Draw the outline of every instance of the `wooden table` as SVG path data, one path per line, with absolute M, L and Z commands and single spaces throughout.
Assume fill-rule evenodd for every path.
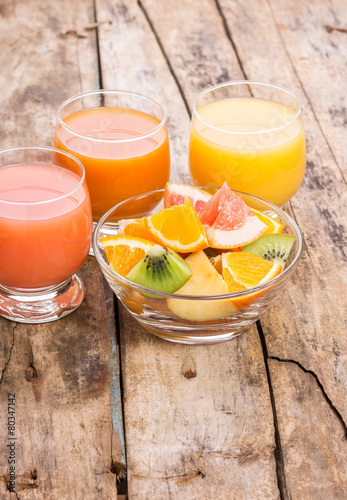
M 183 346 L 160 340 L 143 330 L 115 300 L 92 256 L 79 272 L 86 283 L 86 300 L 77 312 L 57 322 L 38 326 L 23 325 L 0 319 L 0 359 L 1 499 L 70 500 L 114 499 L 128 494 L 129 499 L 221 499 L 230 500 L 257 499 L 330 500 L 347 498 L 346 462 L 347 406 L 346 264 L 347 246 L 347 146 L 347 9 L 345 0 L 301 2 L 294 0 L 34 0 L 0 0 L 1 71 L 0 76 L 1 100 L 0 147 L 52 144 L 58 106 L 69 96 L 95 88 L 128 89 L 156 98 L 166 109 L 171 143 L 173 180 L 189 181 L 187 151 L 190 115 L 195 97 L 204 88 L 220 82 L 241 79 L 275 82 L 294 90 L 302 102 L 308 157 L 307 170 L 303 185 L 290 204 L 305 238 L 305 253 L 296 274 L 280 300 L 247 333 L 231 341 L 211 346 Z M 8 492 L 8 394 L 14 394 L 16 413 L 16 493 Z

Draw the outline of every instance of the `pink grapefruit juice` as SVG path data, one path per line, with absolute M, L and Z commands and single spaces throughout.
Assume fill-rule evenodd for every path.
M 105 107 L 78 111 L 64 118 L 65 127 L 59 124 L 55 136 L 55 147 L 68 152 L 80 160 L 85 169 L 87 182 L 91 200 L 94 221 L 99 220 L 102 215 L 112 207 L 127 198 L 149 191 L 164 188 L 170 174 L 170 157 L 168 137 L 164 126 L 160 127 L 160 121 L 155 117 L 143 112 L 130 109 Z
M 47 288 L 61 283 L 72 276 L 81 266 L 89 253 L 92 229 L 92 220 L 88 190 L 80 182 L 81 178 L 70 170 L 50 164 L 20 164 L 0 168 L 0 284 L 6 287 L 19 290 L 31 290 Z

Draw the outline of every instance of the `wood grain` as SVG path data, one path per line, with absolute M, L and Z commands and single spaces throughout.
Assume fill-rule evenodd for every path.
M 168 119 L 167 125 L 170 141 L 171 167 L 171 178 L 177 178 L 179 174 L 183 180 L 188 181 L 187 157 L 187 149 L 189 133 L 189 115 L 180 94 L 180 91 L 173 76 L 163 53 L 143 11 L 135 0 L 120 1 L 96 0 L 98 19 L 110 21 L 99 28 L 100 59 L 102 72 L 102 79 L 104 88 L 113 89 L 130 90 L 152 98 L 162 106 Z
M 262 350 L 256 328 L 251 328 L 248 334 L 238 340 L 218 346 L 193 347 L 170 344 L 147 334 L 120 305 L 121 356 L 125 400 L 124 404 L 126 432 L 129 498 L 169 498 L 222 498 L 238 499 L 241 490 L 247 498 L 279 498 L 274 452 L 275 443 L 272 411 Z M 206 1 L 199 5 L 186 1 L 162 3 L 142 1 L 113 2 L 98 0 L 98 17 L 113 22 L 99 28 L 99 38 L 103 79 L 106 87 L 132 89 L 155 96 L 164 106 L 170 118 L 173 158 L 173 180 L 187 180 L 189 118 L 186 107 L 190 112 L 195 97 L 203 85 L 209 84 L 235 73 L 242 75 L 235 57 L 223 35 L 223 26 L 215 7 Z M 213 36 L 227 59 L 223 68 L 212 54 Z M 128 59 L 121 58 L 125 52 Z
M 227 343 L 208 347 L 172 345 L 145 332 L 120 305 L 119 320 L 130 499 L 291 499 L 344 499 L 346 490 L 346 408 L 347 350 L 345 330 L 346 292 L 346 98 L 346 8 L 341 0 L 317 1 L 299 5 L 292 0 L 256 0 L 251 4 L 237 0 L 137 0 L 84 0 L 54 2 L 50 0 L 4 0 L 0 3 L 1 75 L 3 121 L 0 126 L 1 146 L 52 144 L 58 106 L 68 96 L 99 87 L 138 91 L 157 100 L 167 112 L 172 156 L 172 180 L 188 181 L 188 143 L 190 112 L 201 89 L 220 82 L 245 78 L 278 83 L 295 91 L 301 100 L 307 140 L 308 166 L 303 185 L 292 201 L 292 208 L 305 237 L 306 253 L 293 280 L 281 299 L 244 335 Z M 18 325 L 0 318 L 0 429 L 7 427 L 7 393 L 16 393 L 18 499 L 108 499 L 117 496 L 117 482 L 125 467 L 118 357 L 112 297 L 93 259 L 89 259 L 81 271 L 88 293 L 80 310 L 56 323 L 38 326 Z M 6 488 L 7 468 L 1 461 L 0 498 L 12 498 Z M 0 457 L 7 457 L 6 436 L 2 430 Z M 326 29 L 327 24 L 343 30 Z
M 218 82 L 223 68 L 231 66 L 230 59 L 240 62 L 238 73 L 228 72 L 224 81 L 239 78 L 240 72 L 248 79 L 275 82 L 294 90 L 299 96 L 304 110 L 303 117 L 307 136 L 308 166 L 303 186 L 292 201 L 295 216 L 305 235 L 306 254 L 296 276 L 282 298 L 261 321 L 271 355 L 299 361 L 303 367 L 314 372 L 326 391 L 331 402 L 326 409 L 335 415 L 333 405 L 346 422 L 346 342 L 343 313 L 346 308 L 345 282 L 346 258 L 345 250 L 347 193 L 345 182 L 331 145 L 322 130 L 315 107 L 330 106 L 322 94 L 314 93 L 310 99 L 310 82 L 314 77 L 317 91 L 322 65 L 308 56 L 307 70 L 297 74 L 296 61 L 307 56 L 303 45 L 309 44 L 308 55 L 312 51 L 314 30 L 310 30 L 308 40 L 303 34 L 306 25 L 322 27 L 323 17 L 318 5 L 314 10 L 277 2 L 255 1 L 250 9 L 248 3 L 233 1 L 199 2 L 200 8 L 186 2 L 175 2 L 175 13 L 167 17 L 168 2 L 162 9 L 149 0 L 142 0 L 172 67 L 189 103 L 192 96 L 197 93 L 194 83 L 200 81 L 203 86 Z M 211 54 L 206 59 L 216 65 L 214 73 L 206 72 L 213 80 L 206 81 L 205 69 L 210 66 L 182 64 L 182 60 L 194 60 L 196 31 L 203 28 L 207 41 L 200 50 Z M 285 461 L 284 480 L 282 495 L 290 497 L 291 491 L 285 484 L 286 475 L 292 478 L 292 485 L 298 471 L 291 468 Z M 276 24 L 277 17 L 295 20 L 287 27 Z M 340 479 L 345 473 L 341 455 L 336 465 L 340 470 Z M 272 363 L 270 371 L 272 379 L 278 380 L 278 374 Z M 279 408 L 278 418 L 281 425 L 285 425 L 286 418 Z M 336 435 L 333 446 L 340 446 L 341 435 Z M 308 466 L 308 480 L 314 485 L 314 477 Z M 318 423 L 322 408 L 317 406 L 315 419 Z M 294 42 L 301 30 L 300 49 Z M 333 98 L 337 100 L 341 98 L 341 89 Z M 342 82 L 344 68 L 337 79 Z M 177 47 L 184 47 L 183 57 Z M 213 12 L 214 8 L 219 12 L 219 19 Z M 329 490 L 329 478 L 326 476 L 326 486 Z M 286 381 L 281 389 L 286 392 Z M 285 44 L 286 36 L 292 42 Z M 304 79 L 310 70 L 310 79 Z M 298 441 L 296 453 L 300 454 Z M 187 72 L 195 78 L 187 78 Z M 343 149 L 344 141 L 338 146 Z
M 275 442 L 270 401 L 260 342 L 255 328 L 230 343 L 207 346 L 189 346 L 170 343 L 160 340 L 140 328 L 123 308 L 121 317 L 122 345 L 122 363 L 125 382 L 125 413 L 128 460 L 129 498 L 134 499 L 150 498 L 221 499 L 239 500 L 241 491 L 244 498 L 257 499 L 278 499 L 278 494 L 274 453 Z
M 341 426 L 341 422 L 331 410 L 322 391 L 318 385 L 313 374 L 303 372 L 299 366 L 294 363 L 284 363 L 277 360 L 270 360 L 270 367 L 272 375 L 274 392 L 279 420 L 279 426 L 285 463 L 287 486 L 292 498 L 295 499 L 342 500 L 346 498 L 347 485 L 346 466 L 346 451 L 345 428 Z
M 314 385 L 326 394 L 325 405 L 311 405 L 309 410 L 304 406 L 302 410 L 308 412 L 304 418 L 311 423 L 317 434 L 325 432 L 327 411 L 332 419 L 336 414 L 340 423 L 340 432 L 330 434 L 330 448 L 326 449 L 329 457 L 320 455 L 320 444 L 310 461 L 303 461 L 300 470 L 293 466 L 293 460 L 287 460 L 284 451 L 285 473 L 289 483 L 289 493 L 300 499 L 299 491 L 294 487 L 295 479 L 299 484 L 304 476 L 314 498 L 324 497 L 324 492 L 331 490 L 330 498 L 341 498 L 346 479 L 345 461 L 347 452 L 344 437 L 347 419 L 346 406 L 347 369 L 345 325 L 346 295 L 346 230 L 347 196 L 346 183 L 337 158 L 343 150 L 346 160 L 345 129 L 334 135 L 332 143 L 326 130 L 329 126 L 326 116 L 333 103 L 345 98 L 342 91 L 345 70 L 343 62 L 345 55 L 340 57 L 341 71 L 335 65 L 335 83 L 330 87 L 331 65 L 323 63 L 322 54 L 330 51 L 324 24 L 333 11 L 318 1 L 312 9 L 289 2 L 272 2 L 255 1 L 251 11 L 241 2 L 229 3 L 221 0 L 220 4 L 229 31 L 233 36 L 244 71 L 249 79 L 269 80 L 289 87 L 299 95 L 304 112 L 303 116 L 307 139 L 308 164 L 303 186 L 291 201 L 294 212 L 305 238 L 306 252 L 298 271 L 283 297 L 272 308 L 271 315 L 263 316 L 262 325 L 270 356 L 296 363 L 302 367 L 301 378 L 306 381 L 305 369 L 315 374 L 306 392 L 309 401 Z M 302 383 L 297 382 L 292 393 L 292 405 L 288 394 L 286 408 L 276 403 L 281 435 L 288 435 L 294 418 L 296 391 L 302 392 Z M 298 438 L 291 441 L 292 453 L 298 461 L 302 455 L 310 456 L 312 443 Z M 276 363 L 271 363 L 271 378 L 279 387 L 282 373 Z M 320 469 L 329 469 L 327 475 L 321 475 L 318 485 L 313 463 Z M 276 394 L 288 393 L 289 382 L 284 379 Z M 254 36 L 248 37 L 243 27 L 246 21 L 253 27 Z M 317 49 L 318 58 L 313 56 L 313 48 Z M 328 88 L 335 90 L 329 97 Z M 335 448 L 340 450 L 335 459 Z M 314 415 L 309 416 L 313 407 Z M 333 56 L 339 58 L 338 52 Z
M 98 266 L 94 259 L 89 258 L 80 272 L 86 286 L 86 297 L 80 308 L 69 316 L 56 322 L 43 325 L 23 325 L 0 319 L 1 338 L 0 369 L 0 421 L 1 435 L 0 446 L 1 466 L 0 499 L 13 498 L 7 489 L 8 474 L 7 405 L 7 393 L 16 393 L 16 498 L 41 500 L 83 498 L 92 500 L 115 498 L 117 491 L 116 480 L 125 460 L 122 432 L 115 412 L 121 410 L 121 402 L 115 399 L 119 390 L 117 349 L 114 348 L 115 327 L 112 294 L 106 289 Z M 86 31 L 85 27 L 94 21 L 92 1 L 60 2 L 38 0 L 33 2 L 22 1 L 1 2 L 0 11 L 1 67 L 7 70 L 0 73 L 2 119 L 0 126 L 1 146 L 36 145 L 52 145 L 58 106 L 69 96 L 98 86 L 97 56 L 95 31 Z
M 246 55 L 255 50 L 256 41 L 245 35 L 235 22 L 230 10 L 225 3 L 225 14 L 232 32 L 238 41 L 238 51 L 248 78 L 253 79 L 260 78 L 260 66 L 263 78 L 272 76 L 272 81 L 282 82 L 298 93 L 302 102 L 307 140 L 308 164 L 303 185 L 292 201 L 295 216 L 304 234 L 307 251 L 299 270 L 284 299 L 274 306 L 270 322 L 266 316 L 264 324 L 269 332 L 268 338 L 270 354 L 297 359 L 307 368 L 315 371 L 332 399 L 347 419 L 345 400 L 346 396 L 346 360 L 343 354 L 346 350 L 346 338 L 343 332 L 345 327 L 341 311 L 345 310 L 347 297 L 344 292 L 346 279 L 346 223 L 347 195 L 346 184 L 316 117 L 315 102 L 309 102 L 306 98 L 310 88 L 304 90 L 296 76 L 288 56 L 291 45 L 286 46 L 278 33 L 276 24 L 268 3 L 257 1 L 251 12 L 247 11 L 248 21 L 257 28 L 256 37 L 263 39 L 257 54 L 257 65 L 253 65 Z M 296 10 L 292 7 L 287 13 L 295 13 L 298 23 L 306 24 L 303 9 Z M 238 14 L 246 16 L 241 1 L 238 5 Z M 311 66 L 310 71 L 318 76 L 320 66 Z M 320 27 L 324 19 L 316 17 L 316 22 Z M 268 63 L 271 52 L 272 62 Z

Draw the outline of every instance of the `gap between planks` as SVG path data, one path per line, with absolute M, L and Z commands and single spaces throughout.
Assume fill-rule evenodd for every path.
M 299 75 L 293 62 L 282 35 L 281 31 L 278 26 L 278 23 L 274 11 L 272 7 L 271 0 L 266 0 L 274 22 L 277 32 L 282 44 L 284 50 L 290 64 L 293 72 L 306 98 L 312 113 L 320 131 L 328 147 L 334 161 L 345 183 L 346 183 L 345 177 L 334 152 L 323 129 L 317 116 L 309 96 Z
M 291 361 L 299 365 L 304 371 L 312 374 L 316 380 L 326 400 L 338 418 L 346 434 L 347 428 L 340 414 L 329 399 L 317 377 L 314 373 L 309 370 L 305 370 L 299 363 L 292 360 L 282 360 L 268 355 L 267 345 L 260 321 L 257 321 L 257 327 L 262 349 L 268 384 L 273 415 L 273 419 L 275 435 L 275 448 L 274 452 L 276 464 L 276 473 L 279 491 L 281 500 L 289 500 L 291 497 L 287 487 L 284 466 L 284 460 L 278 423 L 274 393 L 272 387 L 270 370 L 268 364 L 268 359 L 276 359 L 279 361 Z M 162 44 L 160 38 L 146 9 L 140 0 L 136 1 L 145 18 L 156 40 L 170 72 L 175 82 L 189 116 L 191 119 L 191 113 L 189 105 L 179 80 L 173 68 Z M 248 78 L 236 46 L 229 29 L 225 16 L 218 0 L 214 0 L 217 11 L 221 19 L 225 33 L 235 54 L 243 76 L 247 80 Z M 114 295 L 115 326 L 116 328 L 116 340 L 119 351 L 120 381 L 119 379 L 121 393 L 124 392 L 122 373 L 122 361 L 120 345 L 119 316 L 118 300 Z M 95 20 L 97 57 L 98 63 L 99 82 L 100 88 L 103 88 L 103 82 L 99 42 L 97 18 L 96 0 L 93 0 L 94 14 Z M 127 484 L 126 470 L 124 476 L 118 487 L 119 493 L 116 498 L 126 498 Z M 282 42 L 290 62 L 297 77 L 297 74 L 282 39 Z M 306 97 L 307 95 L 299 78 L 298 79 Z M 126 436 L 123 427 L 125 446 L 126 450 Z M 122 412 L 124 416 L 124 404 L 122 398 Z M 111 472 L 117 472 L 113 468 L 114 464 L 112 463 Z M 324 137 L 331 151 L 331 148 L 325 136 Z M 308 98 L 312 111 L 313 111 L 311 103 Z M 270 3 L 269 4 L 273 16 L 272 9 Z M 319 124 L 316 116 L 314 115 L 317 122 Z
M 119 384 L 122 418 L 122 430 L 124 442 L 124 446 L 125 464 L 121 464 L 114 462 L 112 453 L 113 447 L 113 431 L 111 434 L 111 461 L 110 472 L 116 475 L 117 479 L 117 499 L 122 500 L 126 499 L 128 490 L 127 479 L 126 454 L 126 437 L 124 423 L 124 404 L 122 395 L 124 391 L 123 385 L 122 368 L 121 347 L 120 349 L 119 313 L 118 300 L 112 290 L 111 291 L 113 296 L 115 329 L 116 337 L 115 337 L 119 363 Z M 100 24 L 98 23 L 96 1 L 97 0 L 93 0 L 93 6 L 94 24 L 93 29 L 95 29 L 96 41 L 96 47 L 97 65 L 99 84 L 99 89 L 103 89 L 103 81 L 101 59 L 99 39 L 99 28 Z M 110 288 L 104 277 L 103 276 L 104 287 Z
M 137 3 L 145 18 L 158 44 L 160 50 L 162 54 L 170 72 L 175 82 L 179 92 L 181 96 L 187 111 L 190 120 L 192 116 L 188 102 L 178 78 L 171 64 L 168 56 L 166 53 L 157 31 L 156 31 L 148 13 L 145 7 L 142 3 L 141 0 L 137 0 Z

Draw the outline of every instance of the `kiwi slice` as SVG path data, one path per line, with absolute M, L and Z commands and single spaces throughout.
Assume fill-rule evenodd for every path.
M 263 235 L 255 241 L 245 246 L 241 251 L 261 257 L 284 267 L 289 255 L 295 239 L 294 236 L 282 234 Z
M 148 252 L 143 259 L 141 259 L 127 275 L 127 279 L 142 286 L 163 292 L 172 293 L 182 287 L 191 276 L 192 272 L 187 264 L 177 253 L 156 243 Z

